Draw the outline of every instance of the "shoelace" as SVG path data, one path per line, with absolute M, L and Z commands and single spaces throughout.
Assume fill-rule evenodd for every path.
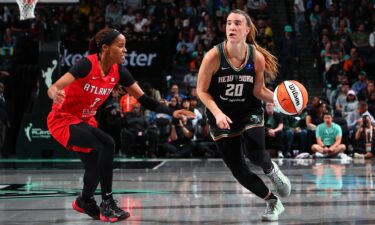
M 268 214 L 273 213 L 274 209 L 275 211 L 276 205 L 277 202 L 274 203 L 268 203 L 266 210 L 266 214 Z
M 122 209 L 117 206 L 118 201 L 113 199 L 110 199 L 109 202 L 108 207 L 115 211 L 116 212 L 122 211 Z
M 277 186 L 281 186 L 284 185 L 284 184 L 281 178 L 278 176 L 276 170 L 272 176 L 271 175 L 271 180 L 275 183 L 276 183 Z
M 96 201 L 93 199 L 91 199 L 87 202 L 85 203 L 88 205 L 97 205 Z

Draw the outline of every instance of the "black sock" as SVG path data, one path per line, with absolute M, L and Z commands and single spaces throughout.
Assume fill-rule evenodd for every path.
M 267 169 L 263 169 L 264 173 L 267 174 L 271 173 L 274 167 L 272 163 L 271 164 L 271 168 Z
M 268 197 L 268 198 L 264 200 L 267 200 L 273 199 L 276 200 L 277 198 L 271 191 L 271 193 Z
M 111 193 L 103 193 L 102 196 L 102 200 L 104 201 L 110 199 L 114 198 L 113 197 L 112 191 Z
M 94 196 L 88 196 L 84 194 L 83 195 L 82 193 L 81 198 L 84 202 L 90 202 L 93 198 L 94 200 Z

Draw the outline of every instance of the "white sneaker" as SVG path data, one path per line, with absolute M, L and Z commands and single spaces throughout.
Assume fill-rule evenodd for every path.
M 298 159 L 306 159 L 311 158 L 310 154 L 306 152 L 298 154 L 295 158 Z
M 262 220 L 265 221 L 277 221 L 280 214 L 285 210 L 279 198 L 275 199 L 271 199 L 267 201 L 267 206 L 265 212 L 262 216 Z
M 284 158 L 284 156 L 282 152 L 280 151 L 278 151 L 278 158 Z
M 319 152 L 316 152 L 315 155 L 316 158 L 324 158 L 327 157 L 323 154 Z
M 352 159 L 353 158 L 349 156 L 344 153 L 339 153 L 338 155 L 342 160 L 346 160 L 351 161 Z
M 359 159 L 364 158 L 364 154 L 362 154 L 355 152 L 354 154 L 354 158 L 361 158 Z
M 291 185 L 290 181 L 281 171 L 276 163 L 272 161 L 273 167 L 274 167 L 272 171 L 270 173 L 266 174 L 269 177 L 278 193 L 281 197 L 286 197 L 290 195 L 291 189 Z

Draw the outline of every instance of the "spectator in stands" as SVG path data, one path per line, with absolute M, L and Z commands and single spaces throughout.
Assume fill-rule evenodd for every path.
M 126 9 L 130 7 L 136 9 L 134 10 L 139 10 L 143 7 L 142 0 L 122 0 L 123 4 L 123 8 Z
M 135 103 L 130 111 L 125 114 L 121 121 L 122 125 L 121 134 L 121 150 L 123 154 L 127 157 L 140 156 L 145 156 L 147 149 L 147 129 L 149 126 L 147 119 L 143 114 L 139 103 Z
M 194 60 L 191 64 L 190 62 L 189 68 L 190 72 L 189 73 L 185 75 L 183 80 L 185 93 L 190 93 L 191 88 L 195 88 L 197 84 L 197 73 L 198 69 L 196 64 Z
M 274 110 L 275 106 L 273 103 L 266 103 L 264 115 L 265 126 L 266 136 L 266 148 L 270 148 L 271 145 L 268 144 L 272 143 L 276 147 L 277 153 L 279 158 L 284 158 L 284 156 L 288 153 L 285 151 L 284 144 L 284 136 L 283 128 L 284 126 L 283 119 L 282 115 Z
M 350 87 L 348 79 L 345 73 L 345 71 L 341 70 L 340 69 L 337 73 L 337 83 L 336 88 L 332 88 L 332 89 L 331 93 L 327 96 L 331 107 L 335 109 L 335 104 L 338 97 L 342 90 L 341 91 L 343 83 L 344 84 L 348 84 L 349 86 L 348 91 L 350 88 Z M 330 76 L 328 76 L 328 80 L 325 82 L 330 82 Z M 330 75 L 329 73 L 326 75 Z M 334 68 L 335 66 L 331 67 Z M 331 72 L 331 71 L 332 70 L 328 71 Z M 334 87 L 333 84 L 332 87 Z
M 190 63 L 191 59 L 191 55 L 188 51 L 188 48 L 186 44 L 182 44 L 184 45 L 181 45 L 181 49 L 174 55 L 174 66 L 180 67 L 183 68 L 187 68 L 189 63 Z
M 134 9 L 131 7 L 128 8 L 126 13 L 122 15 L 121 20 L 121 26 L 125 26 L 129 25 L 134 26 L 135 22 L 136 22 L 135 18 L 136 18 L 134 13 Z
M 168 106 L 173 109 L 176 110 L 176 109 L 180 109 L 182 100 L 180 102 L 180 99 L 178 97 L 174 96 L 173 95 L 170 99 L 169 103 L 168 101 Z
M 216 32 L 212 26 L 208 26 L 205 32 L 201 37 L 201 39 L 205 46 L 205 49 L 209 49 L 220 42 L 221 40 L 222 39 L 218 38 Z
M 368 104 L 368 108 L 369 112 L 373 115 L 375 115 L 375 93 L 374 80 L 372 79 L 367 79 L 367 84 L 365 89 L 361 89 L 363 90 L 359 93 L 358 94 L 358 100 L 366 101 Z
M 313 11 L 309 16 L 309 18 L 311 30 L 313 40 L 317 42 L 319 38 L 319 28 L 321 24 L 321 16 L 320 7 L 317 3 L 314 7 Z
M 170 115 L 162 113 L 157 113 L 153 111 L 150 111 L 150 113 L 146 114 L 145 115 L 149 124 L 154 124 L 156 119 L 159 118 L 164 118 L 170 121 L 172 120 L 170 119 L 172 119 Z M 168 107 L 168 103 L 165 98 L 162 98 L 158 101 L 162 104 Z
M 220 0 L 218 7 L 217 5 L 216 13 L 216 17 L 219 18 L 223 17 L 224 14 L 228 15 L 231 10 L 230 4 L 229 4 L 228 0 Z
M 194 98 L 189 98 L 189 106 L 190 104 L 189 110 L 195 113 L 196 117 L 194 118 L 192 122 L 194 127 L 195 127 L 198 121 L 203 118 L 203 116 L 204 112 L 200 111 L 202 110 L 198 108 L 198 101 L 199 101 L 197 97 L 192 97 Z
M 178 42 L 176 46 L 176 51 L 179 52 L 183 46 L 186 46 L 187 48 L 187 52 L 190 54 L 195 51 L 195 45 L 194 40 L 190 40 L 189 38 L 189 34 L 184 32 L 185 31 L 180 31 L 178 34 Z
M 166 96 L 166 100 L 169 102 L 171 101 L 172 97 L 176 97 L 178 100 L 178 104 L 182 100 L 187 98 L 187 96 L 181 92 L 180 91 L 179 85 L 177 84 L 172 84 L 170 89 L 170 93 Z
M 151 98 L 154 99 L 154 100 L 159 102 L 161 99 L 161 95 L 159 90 L 153 87 L 151 83 L 149 82 L 143 82 L 142 88 L 147 95 Z
M 248 13 L 251 15 L 256 17 L 256 16 L 261 8 L 265 9 L 267 8 L 267 4 L 266 0 L 249 0 L 247 1 Z
M 200 156 L 206 158 L 220 157 L 219 156 L 216 147 L 216 145 L 212 139 L 209 132 L 209 126 L 206 118 L 200 118 L 202 119 L 198 120 L 196 125 L 195 125 L 193 142 L 194 144 L 194 155 Z
M 341 110 L 342 108 L 341 114 L 345 119 L 351 112 L 355 111 L 358 107 L 358 101 L 356 95 L 356 94 L 353 90 L 349 90 L 347 93 L 347 96 L 346 101 L 342 102 L 344 104 L 342 105 L 341 106 Z
M 194 133 L 194 128 L 192 124 L 192 119 L 190 118 L 183 118 L 181 119 L 176 119 L 172 120 L 171 132 L 171 136 L 170 136 L 172 141 L 171 143 L 178 149 L 177 153 L 169 154 L 166 155 L 169 157 L 177 158 L 184 157 L 191 157 L 194 147 L 192 141 Z M 183 105 L 185 105 L 185 110 L 187 106 L 185 103 L 189 101 L 183 99 Z
M 330 99 L 331 94 L 337 89 L 339 76 L 338 74 L 341 73 L 339 64 L 333 64 L 330 68 L 324 75 L 325 79 L 324 80 L 327 99 Z M 340 75 L 341 77 L 341 74 Z
M 151 21 L 144 17 L 144 16 L 141 12 L 137 12 L 135 17 L 134 32 L 143 32 L 145 26 L 149 26 L 151 22 Z
M 353 45 L 357 48 L 364 48 L 369 46 L 369 36 L 366 32 L 365 29 L 365 25 L 362 23 L 358 25 L 358 27 L 357 31 L 353 32 L 352 36 L 352 41 Z
M 372 115 L 369 113 L 368 109 L 368 105 L 365 101 L 361 101 L 358 103 L 358 107 L 357 110 L 354 111 L 349 114 L 346 119 L 347 121 L 349 132 L 349 136 L 352 137 L 354 133 L 360 125 L 362 118 L 365 115 L 369 116 L 371 120 L 371 124 L 374 126 L 375 125 L 375 121 Z
M 357 50 L 354 46 L 354 48 L 351 48 L 349 58 L 344 61 L 343 68 L 346 71 L 350 82 L 354 82 L 353 81 L 357 76 L 357 72 L 358 72 L 364 68 L 365 64 L 364 60 L 360 57 L 359 58 Z M 354 69 L 352 68 L 355 67 Z
M 352 88 L 355 92 L 357 94 L 361 92 L 362 90 L 366 88 L 367 84 L 366 79 L 367 81 L 367 74 L 364 70 L 360 70 L 362 71 L 359 71 L 358 75 L 358 79 L 357 81 L 353 83 Z
M 4 154 L 2 150 L 2 149 L 4 145 L 6 132 L 6 128 L 9 127 L 9 123 L 8 120 L 6 102 L 4 96 L 4 85 L 1 81 L 0 83 L 0 151 L 3 155 Z
M 365 159 L 372 158 L 375 154 L 375 137 L 374 128 L 372 124 L 371 123 L 371 119 L 368 115 L 364 115 L 359 123 L 359 127 L 357 129 L 355 133 L 355 141 L 356 141 L 353 147 L 354 151 L 354 157 L 357 158 L 367 158 Z
M 0 67 L 1 75 L 5 77 L 5 76 L 9 76 L 13 70 L 13 67 L 15 63 L 15 59 L 10 53 L 10 49 L 6 48 L 1 50 L 4 52 L 1 52 L 0 57 Z
M 331 53 L 330 56 L 331 56 L 325 63 L 325 72 L 328 72 L 330 69 L 332 65 L 339 64 L 341 63 L 339 58 L 338 56 L 338 52 L 335 50 L 334 50 L 329 53 Z
M 195 50 L 191 55 L 193 59 L 198 59 L 196 58 L 201 57 L 202 60 L 204 55 L 205 55 L 206 51 L 205 46 L 203 42 L 199 41 L 197 45 L 196 44 L 196 48 Z
M 347 96 L 350 89 L 350 87 L 349 83 L 342 83 L 340 86 L 340 92 L 336 93 L 335 104 L 335 110 L 341 112 L 343 111 L 343 107 L 346 103 Z
M 312 144 L 315 143 L 315 131 L 317 126 L 323 122 L 323 114 L 326 110 L 327 112 L 326 104 L 318 97 L 314 97 L 312 103 L 311 107 L 307 109 L 307 115 L 305 119 L 306 125 L 306 130 L 302 130 L 303 134 L 301 134 L 307 137 L 307 150 L 311 149 Z
M 296 35 L 301 35 L 301 33 L 305 24 L 305 12 L 304 1 L 302 0 L 294 0 L 294 8 L 293 6 L 294 12 L 294 19 L 295 21 L 294 28 L 296 32 Z
M 1 54 L 1 55 L 5 55 L 5 50 L 7 49 L 9 50 L 9 54 L 13 57 L 14 53 L 17 43 L 18 38 L 15 36 L 11 28 L 9 27 L 7 27 L 4 34 L 0 40 Z
M 324 112 L 323 117 L 324 123 L 319 124 L 316 129 L 316 144 L 313 145 L 311 149 L 317 158 L 324 157 L 332 157 L 339 156 L 343 158 L 349 156 L 343 155 L 346 148 L 346 146 L 341 143 L 342 137 L 342 132 L 341 128 L 338 124 L 334 123 L 332 115 L 328 112 Z
M 350 24 L 350 20 L 347 18 L 342 16 L 338 18 L 336 18 L 334 19 L 332 25 L 333 30 L 334 34 L 336 34 L 340 33 L 340 31 L 348 35 L 349 35 L 353 32 L 351 32 Z
M 287 115 L 283 115 L 283 125 L 284 123 L 283 130 L 285 135 L 284 142 L 284 148 L 286 153 L 285 158 L 290 158 L 294 155 L 292 147 L 295 140 L 295 137 L 299 137 L 300 142 L 299 149 L 302 149 L 305 144 L 306 146 L 306 141 L 304 137 L 301 134 L 301 129 L 299 126 L 299 120 L 295 117 Z
M 105 18 L 106 20 L 110 20 L 114 26 L 120 26 L 121 22 L 122 13 L 122 9 L 120 5 L 115 2 L 117 1 L 112 1 L 106 6 L 105 11 Z
M 281 68 L 282 76 L 283 79 L 287 79 L 287 80 L 295 78 L 293 77 L 294 70 L 296 63 L 298 63 L 299 59 L 299 55 L 298 48 L 296 40 L 292 35 L 292 28 L 289 24 L 284 27 L 284 33 L 283 37 L 280 38 L 277 44 L 278 52 Z
M 373 52 L 375 48 L 375 25 L 373 25 L 373 29 L 371 33 L 369 35 L 369 44 L 371 47 Z
M 105 125 L 106 131 L 111 135 L 115 142 L 115 153 L 120 153 L 118 152 L 119 150 L 121 145 L 120 141 L 121 121 L 124 114 L 121 109 L 120 104 L 120 96 L 121 92 L 120 87 L 115 87 L 117 88 L 114 88 L 109 98 L 105 101 L 104 106 Z
M 138 103 L 137 99 L 132 96 L 128 93 L 125 93 L 120 99 L 120 106 L 123 113 L 131 112 L 135 104 L 136 105 Z

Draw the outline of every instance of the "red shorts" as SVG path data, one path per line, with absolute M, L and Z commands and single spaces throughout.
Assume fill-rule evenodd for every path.
M 78 124 L 82 122 L 85 122 L 94 127 L 97 127 L 97 123 L 94 117 L 90 117 L 90 119 L 86 121 L 71 114 L 62 112 L 59 112 L 55 110 L 51 110 L 47 118 L 47 125 L 51 135 L 57 141 L 62 145 L 69 150 L 72 150 L 78 152 L 82 152 L 87 153 L 91 151 L 93 149 L 89 148 L 84 148 L 76 146 L 72 146 L 68 145 L 68 143 L 70 136 L 70 128 L 69 130 L 70 125 Z

